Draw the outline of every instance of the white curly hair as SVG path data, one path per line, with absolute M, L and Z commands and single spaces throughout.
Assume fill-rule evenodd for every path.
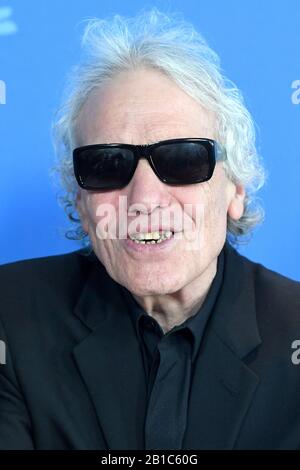
M 231 243 L 236 244 L 248 241 L 254 227 L 264 219 L 264 211 L 256 194 L 265 182 L 266 174 L 256 148 L 255 124 L 244 103 L 243 96 L 233 82 L 226 78 L 222 72 L 218 56 L 209 46 L 201 34 L 178 13 L 167 14 L 153 8 L 130 18 L 117 15 L 104 19 L 89 19 L 82 38 L 84 57 L 80 64 L 72 68 L 62 106 L 57 111 L 53 125 L 54 144 L 57 157 L 53 171 L 58 176 L 62 190 L 59 199 L 72 223 L 72 228 L 64 232 L 67 238 L 79 240 L 86 246 L 90 246 L 88 234 L 84 232 L 76 208 L 76 197 L 78 186 L 73 173 L 72 152 L 76 145 L 76 124 L 80 110 L 92 90 L 101 86 L 121 71 L 135 69 L 139 67 L 149 67 L 160 71 L 165 74 L 187 93 L 207 109 L 215 112 L 217 117 L 216 127 L 218 139 L 226 149 L 227 159 L 223 164 L 227 175 L 234 183 L 240 183 L 245 187 L 246 193 L 243 216 L 238 220 L 227 219 L 227 238 Z

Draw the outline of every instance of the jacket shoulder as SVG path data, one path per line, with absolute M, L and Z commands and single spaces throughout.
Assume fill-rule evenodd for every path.
M 84 254 L 82 250 L 78 250 L 70 253 L 17 261 L 12 263 L 5 264 L 0 266 L 0 301 L 1 317 L 16 318 L 24 314 L 24 312 L 34 310 L 39 306 L 41 310 L 45 312 L 50 305 L 56 301 L 57 305 L 61 304 L 62 308 L 73 303 L 85 280 L 90 268 L 91 261 L 91 257 Z
M 88 257 L 84 256 L 81 249 L 73 252 L 65 254 L 56 255 L 27 259 L 4 264 L 0 266 L 0 287 L 6 284 L 10 281 L 17 281 L 22 278 L 22 284 L 30 283 L 33 279 L 38 280 L 41 282 L 55 279 L 60 278 L 75 272 L 81 269 L 85 263 Z
M 275 307 L 280 306 L 290 307 L 294 306 L 300 308 L 300 282 L 292 279 L 272 270 L 261 264 L 252 262 L 253 267 L 255 274 L 255 287 L 258 297 L 264 298 Z
M 251 261 L 243 257 L 252 274 L 257 316 L 257 320 L 262 332 L 274 332 L 274 341 L 277 336 L 282 340 L 285 336 L 289 338 L 294 335 L 300 335 L 300 282 L 287 277 L 266 267 L 263 264 Z

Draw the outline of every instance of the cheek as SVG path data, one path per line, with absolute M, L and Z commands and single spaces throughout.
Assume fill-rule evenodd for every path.
M 94 199 L 91 197 L 89 193 L 84 194 L 84 195 L 82 199 L 81 206 L 81 220 L 84 230 L 90 234 L 92 228 L 94 224 L 94 222 L 96 218 L 96 207 Z
M 111 219 L 113 216 L 114 218 L 115 210 L 114 200 L 109 193 L 106 195 L 97 193 L 87 193 L 85 197 L 84 202 L 85 214 L 90 227 L 95 228 L 98 223 L 105 217 Z
M 212 235 L 217 231 L 223 231 L 225 225 L 226 227 L 226 215 L 227 211 L 226 206 L 226 199 L 224 191 L 221 185 L 212 180 L 207 182 L 195 185 L 187 186 L 183 188 L 177 188 L 173 193 L 174 199 L 178 202 L 180 207 L 184 214 L 183 222 L 186 230 L 189 232 L 191 227 L 193 232 L 202 233 L 206 241 Z
M 208 183 L 208 187 L 206 191 L 207 197 L 207 206 L 209 210 L 211 217 L 218 217 L 221 215 L 226 215 L 227 209 L 227 196 L 224 187 L 221 185 L 218 186 Z
M 118 210 L 118 196 L 120 195 L 114 192 L 100 193 L 90 193 L 85 196 L 85 211 L 86 215 L 85 220 L 86 224 L 82 221 L 85 230 L 89 235 L 93 247 L 98 257 L 105 265 L 109 266 L 117 262 L 118 253 L 120 250 L 120 246 L 116 239 L 118 236 L 118 223 L 119 219 Z
M 198 195 L 202 210 L 202 228 L 205 238 L 209 240 L 211 238 L 219 235 L 223 236 L 227 226 L 227 198 L 225 190 L 222 184 L 217 185 L 212 181 L 208 181 L 201 186 L 201 193 Z
M 114 200 L 110 194 L 88 193 L 85 197 L 84 203 L 85 211 L 85 221 L 82 221 L 85 229 L 88 233 L 94 250 L 101 262 L 107 265 L 115 262 L 115 246 L 116 248 L 115 240 L 107 239 L 108 229 L 108 225 L 112 226 L 115 219 L 115 209 Z

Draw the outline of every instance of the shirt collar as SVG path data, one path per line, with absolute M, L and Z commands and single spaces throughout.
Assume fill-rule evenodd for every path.
M 209 290 L 203 303 L 197 313 L 179 325 L 174 326 L 167 334 L 171 334 L 176 331 L 186 328 L 192 333 L 193 341 L 193 355 L 192 359 L 194 360 L 199 350 L 204 331 L 208 321 L 211 315 L 223 281 L 224 267 L 224 246 L 218 257 L 217 262 L 217 268 L 216 273 Z M 149 316 L 137 302 L 131 293 L 125 287 L 121 286 L 126 299 L 130 316 L 133 322 L 138 337 L 140 338 L 140 326 L 142 317 L 146 317 L 149 318 Z M 163 332 L 157 321 L 153 318 L 150 320 Z

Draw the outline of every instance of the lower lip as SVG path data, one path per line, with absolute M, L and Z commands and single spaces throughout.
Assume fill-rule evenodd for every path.
M 153 253 L 167 250 L 171 249 L 174 244 L 175 244 L 176 240 L 172 234 L 172 237 L 159 243 L 151 244 L 152 243 L 147 244 L 143 244 L 134 242 L 134 241 L 129 238 L 124 240 L 125 244 L 125 246 L 128 250 L 141 253 Z

